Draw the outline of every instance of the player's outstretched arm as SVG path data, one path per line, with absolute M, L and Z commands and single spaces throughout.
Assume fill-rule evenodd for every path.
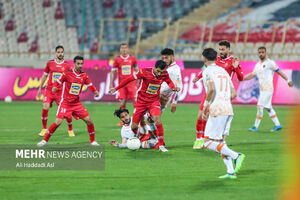
M 278 72 L 278 76 L 279 75 L 285 80 L 286 80 L 289 86 L 289 87 L 293 87 L 293 82 L 287 78 L 287 77 L 283 72 L 278 69 L 277 74 Z
M 116 88 L 113 88 L 109 89 L 109 93 L 112 94 L 114 93 L 121 88 L 125 86 L 129 83 L 137 79 L 136 75 L 132 75 L 126 79 L 122 81 L 121 82 Z
M 44 84 L 47 79 L 48 75 L 43 74 L 42 79 L 41 77 L 41 82 L 39 86 L 38 91 L 36 98 L 39 99 L 41 98 L 42 90 L 42 88 Z
M 243 79 L 243 81 L 250 80 L 256 76 L 257 75 L 253 72 L 249 74 Z

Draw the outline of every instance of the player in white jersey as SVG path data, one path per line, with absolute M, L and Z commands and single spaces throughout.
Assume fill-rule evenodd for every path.
M 172 81 L 175 85 L 176 86 L 180 88 L 180 91 L 176 92 L 171 89 L 166 82 L 163 82 L 161 86 L 160 95 L 161 112 L 163 113 L 167 106 L 171 101 L 172 98 L 174 94 L 174 96 L 173 100 L 171 104 L 171 112 L 175 112 L 176 110 L 177 103 L 180 97 L 181 91 L 183 86 L 182 84 L 182 80 L 180 67 L 176 64 L 173 50 L 168 48 L 166 48 L 161 51 L 161 59 L 165 62 L 166 62 L 168 66 L 167 69 L 168 74 Z
M 202 53 L 204 65 L 208 67 L 203 71 L 203 81 L 207 96 L 204 103 L 203 119 L 207 120 L 206 128 L 204 135 L 204 147 L 205 147 L 218 153 L 220 153 L 227 168 L 227 174 L 226 174 L 218 178 L 225 179 L 223 178 L 236 179 L 236 174 L 240 169 L 245 156 L 244 154 L 240 154 L 228 148 L 225 141 L 225 136 L 229 131 L 232 119 L 233 119 L 233 111 L 231 103 L 231 100 L 237 95 L 230 77 L 226 71 L 221 67 L 217 66 L 215 63 L 217 56 L 217 52 L 211 48 L 207 48 Z M 235 162 L 235 168 L 233 168 L 232 158 Z
M 255 66 L 253 72 L 245 77 L 244 80 L 249 80 L 257 76 L 259 81 L 260 93 L 257 104 L 257 114 L 254 126 L 248 130 L 251 131 L 257 131 L 260 123 L 263 116 L 263 108 L 267 108 L 266 109 L 269 115 L 275 125 L 271 131 L 273 132 L 282 129 L 282 126 L 279 121 L 275 111 L 272 107 L 272 97 L 274 88 L 273 87 L 273 77 L 275 72 L 288 82 L 286 83 L 291 87 L 293 87 L 293 82 L 289 80 L 285 74 L 281 71 L 274 61 L 267 58 L 266 53 L 267 55 L 266 48 L 262 46 L 258 48 L 258 53 L 260 60 Z
M 110 141 L 110 144 L 119 148 L 127 148 L 127 140 L 131 138 L 135 137 L 135 135 L 131 128 L 131 125 L 132 121 L 128 110 L 124 108 L 119 108 L 121 109 L 116 110 L 114 114 L 115 115 L 120 118 L 120 119 L 124 124 L 121 130 L 122 143 L 118 143 L 118 141 L 114 140 Z M 141 142 L 141 147 L 144 148 L 155 148 L 156 144 L 159 143 L 157 139 L 152 137 L 152 133 L 156 130 L 152 130 L 151 127 L 146 124 L 144 124 L 139 128 L 138 132 L 139 134 L 138 136 Z

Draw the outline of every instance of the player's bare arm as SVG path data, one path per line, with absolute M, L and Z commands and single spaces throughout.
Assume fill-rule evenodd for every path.
M 256 76 L 257 75 L 253 72 L 249 74 L 244 78 L 244 81 L 249 80 L 250 80 Z
M 208 113 L 209 102 L 213 99 L 214 91 L 215 93 L 215 88 L 213 80 L 209 80 L 208 78 L 207 83 L 207 94 L 204 105 L 203 114 L 202 118 L 205 120 L 207 120 L 209 112 Z
M 279 75 L 285 80 L 287 81 L 289 87 L 293 87 L 293 82 L 287 78 L 287 77 L 282 71 L 278 70 L 277 73 Z
M 41 84 L 39 85 L 38 92 L 36 97 L 39 99 L 41 98 L 42 90 L 42 88 L 44 84 L 47 79 L 48 75 L 46 75 L 44 74 L 41 79 Z
M 235 68 L 239 67 L 240 62 L 238 58 L 234 58 L 233 61 L 232 66 L 233 64 L 234 69 Z
M 116 70 L 114 69 L 112 69 L 110 73 L 110 88 L 113 88 L 113 82 Z
M 236 91 L 233 85 L 232 80 L 230 84 L 231 92 L 231 100 L 233 100 L 237 95 Z

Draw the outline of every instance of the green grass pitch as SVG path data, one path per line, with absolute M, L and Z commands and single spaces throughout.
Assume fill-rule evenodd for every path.
M 239 199 L 261 200 L 274 199 L 278 196 L 283 183 L 281 173 L 285 168 L 284 162 L 287 158 L 284 152 L 284 136 L 288 120 L 289 108 L 274 106 L 284 129 L 275 133 L 268 132 L 274 125 L 265 112 L 258 134 L 246 131 L 253 125 L 256 114 L 256 107 L 251 107 L 234 105 L 235 116 L 232 123 L 230 135 L 227 140 L 229 147 L 236 151 L 246 154 L 246 158 L 237 180 L 219 180 L 218 176 L 226 173 L 225 165 L 218 154 L 207 150 L 193 150 L 192 146 L 195 138 L 195 126 L 199 105 L 179 105 L 175 114 L 171 114 L 169 107 L 162 116 L 165 133 L 165 141 L 169 150 L 169 153 L 162 153 L 157 150 L 145 150 L 131 151 L 127 149 L 119 149 L 108 144 L 109 140 L 116 139 L 120 141 L 120 128 L 115 125 L 120 121 L 112 115 L 119 104 L 85 104 L 94 122 L 96 131 L 96 140 L 106 147 L 106 167 L 105 171 L 0 171 L 0 199 L 28 199 L 32 200 L 53 199 L 123 199 L 198 199 L 213 200 L 228 199 L 232 200 Z M 41 129 L 41 112 L 42 104 L 37 102 L 16 102 L 8 104 L 0 102 L 0 144 L 35 144 L 42 139 L 38 134 Z M 53 144 L 87 144 L 89 139 L 84 121 L 73 120 L 73 126 L 76 137 L 68 137 L 66 123 L 59 127 L 49 142 Z M 48 127 L 54 122 L 57 107 L 53 106 L 49 113 Z

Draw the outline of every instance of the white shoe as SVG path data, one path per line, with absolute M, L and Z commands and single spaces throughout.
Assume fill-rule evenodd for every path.
M 164 145 L 160 145 L 159 147 L 159 151 L 165 152 L 169 152 L 168 151 Z
M 39 147 L 43 147 L 42 146 L 46 145 L 47 141 L 43 140 L 41 142 L 37 143 L 38 148 Z
M 90 144 L 93 146 L 100 146 L 100 144 L 98 142 L 94 141 Z

